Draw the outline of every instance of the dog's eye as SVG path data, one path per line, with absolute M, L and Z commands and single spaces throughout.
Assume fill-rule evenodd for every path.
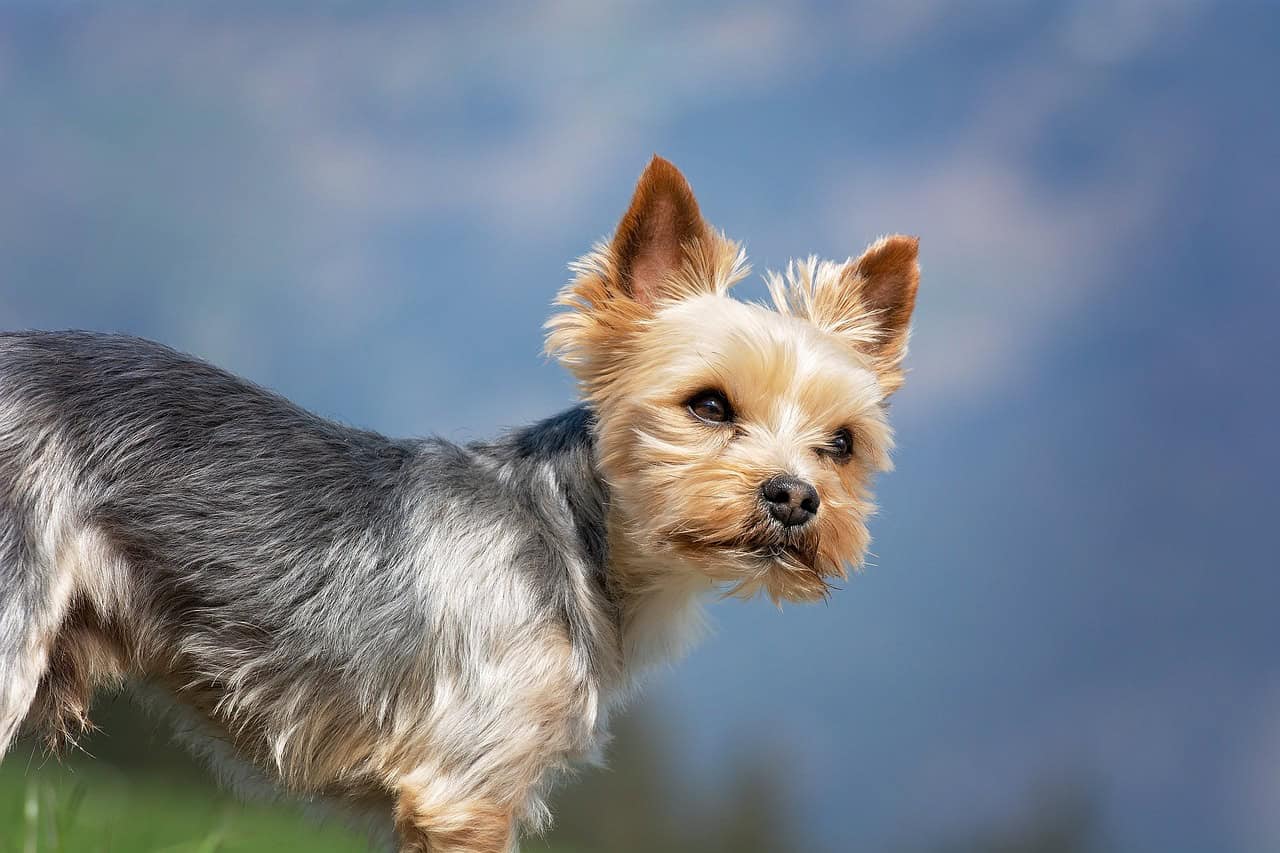
M 732 410 L 725 396 L 717 391 L 703 391 L 695 395 L 688 401 L 687 406 L 690 412 L 696 417 L 705 422 L 712 423 L 726 423 L 731 421 L 733 415 Z
M 832 437 L 829 444 L 822 450 L 840 463 L 846 461 L 852 456 L 853 448 L 853 438 L 849 429 L 841 427 Z

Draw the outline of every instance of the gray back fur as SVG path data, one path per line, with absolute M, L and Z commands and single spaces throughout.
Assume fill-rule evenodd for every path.
M 586 681 L 596 683 L 616 667 L 616 616 L 607 591 L 605 518 L 606 492 L 592 465 L 592 414 L 581 406 L 492 442 L 462 446 L 440 439 L 398 440 L 324 420 L 266 390 L 162 345 L 130 337 L 69 332 L 0 334 L 0 684 L 22 674 L 23 658 L 48 615 L 60 557 L 48 552 L 67 530 L 92 529 L 127 566 L 136 612 L 169 653 L 181 677 L 279 701 L 280 685 L 317 684 L 305 701 L 340 701 L 384 716 L 403 690 L 431 690 L 432 670 L 462 672 L 497 624 L 512 632 L 560 620 Z M 140 642 L 107 611 L 94 616 L 129 642 Z M 467 589 L 457 609 L 447 601 L 459 587 Z M 492 584 L 492 609 L 481 603 Z M 9 734 L 0 729 L 0 754 Z

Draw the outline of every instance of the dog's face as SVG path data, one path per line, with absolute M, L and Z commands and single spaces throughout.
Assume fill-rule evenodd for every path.
M 884 401 L 902 382 L 901 364 L 918 277 L 915 239 L 900 237 L 882 239 L 856 260 L 840 264 L 809 261 L 769 277 L 774 307 L 738 302 L 726 291 L 747 273 L 739 247 L 704 225 L 689 186 L 671 163 L 655 158 L 640 180 L 636 194 L 611 243 L 577 263 L 577 277 L 559 297 L 568 310 L 551 318 L 548 346 L 574 371 L 598 417 L 598 456 L 620 521 L 647 553 L 667 558 L 747 596 L 761 590 L 775 599 L 810 600 L 824 596 L 830 582 L 861 562 L 869 540 L 865 521 L 873 510 L 868 487 L 874 472 L 888 468 L 892 442 Z

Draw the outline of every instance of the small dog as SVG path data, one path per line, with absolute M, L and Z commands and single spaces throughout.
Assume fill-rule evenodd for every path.
M 609 715 L 646 668 L 679 655 L 698 630 L 701 598 L 710 589 L 796 601 L 820 600 L 867 549 L 870 477 L 890 466 L 886 398 L 899 387 L 919 273 L 915 238 L 888 236 L 846 264 L 808 260 L 767 278 L 774 307 L 733 301 L 727 290 L 748 273 L 740 247 L 706 225 L 687 182 L 671 163 L 654 157 L 611 241 L 577 262 L 548 327 L 547 348 L 579 379 L 582 405 L 491 442 L 459 446 L 440 439 L 396 440 L 322 420 L 264 389 L 154 343 L 128 337 L 76 332 L 0 334 L 0 755 L 23 725 L 43 731 L 51 746 L 76 743 L 97 688 L 141 682 L 181 710 L 186 740 L 236 781 L 266 780 L 304 798 L 354 801 L 393 817 L 403 851 L 498 853 L 516 849 L 517 829 L 540 830 L 549 822 L 545 794 L 559 772 L 600 752 Z

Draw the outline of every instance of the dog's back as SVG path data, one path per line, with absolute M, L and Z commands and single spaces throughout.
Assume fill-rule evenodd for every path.
M 38 708 L 55 734 L 72 735 L 83 716 L 94 681 L 147 663 L 149 640 L 170 655 L 175 645 L 199 643 L 203 669 L 216 668 L 229 677 L 249 656 L 263 662 L 256 633 L 286 631 L 298 623 L 342 551 L 358 543 L 384 555 L 397 533 L 390 503 L 396 500 L 400 472 L 414 448 L 319 419 L 279 397 L 216 368 L 152 342 L 128 337 L 74 332 L 0 335 L 0 686 L 0 751 L 7 743 L 47 664 Z
M 590 746 L 594 722 L 587 680 L 607 624 L 598 575 L 603 537 L 603 499 L 589 465 L 588 417 L 576 411 L 492 444 L 459 447 L 444 440 L 398 441 L 324 420 L 257 386 L 157 344 L 129 337 L 82 333 L 0 334 L 0 756 L 24 719 L 40 725 L 54 744 L 75 743 L 96 686 L 128 678 L 153 680 L 198 713 L 205 748 L 231 743 L 255 774 L 264 768 L 299 791 L 386 792 L 398 776 L 439 756 L 467 763 L 458 785 L 526 786 L 535 764 L 512 764 L 504 751 L 473 737 L 476 727 L 538 756 L 537 769 Z M 543 808 L 533 803 L 527 816 L 536 822 Z

